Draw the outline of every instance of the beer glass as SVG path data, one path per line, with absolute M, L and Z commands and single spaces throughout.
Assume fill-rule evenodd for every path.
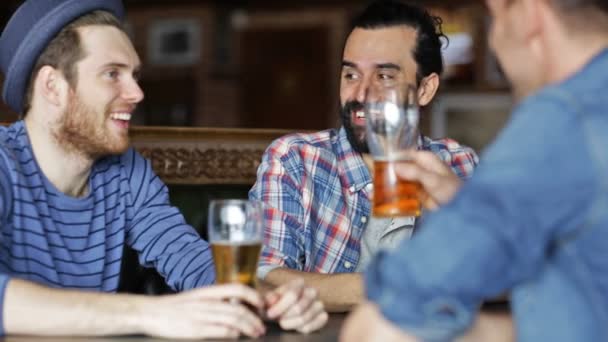
M 211 245 L 216 272 L 216 280 L 217 284 L 234 283 L 240 283 L 255 288 L 256 284 L 256 271 L 262 243 L 262 220 L 263 210 L 260 202 L 236 199 L 228 200 L 214 200 L 210 202 L 208 217 L 208 238 Z
M 387 86 L 371 90 L 365 105 L 366 125 L 366 138 L 374 163 L 373 181 L 374 185 L 373 206 L 373 215 L 380 217 L 413 216 L 420 216 L 421 210 L 421 185 L 417 182 L 407 181 L 396 176 L 395 167 L 400 164 L 408 163 L 408 153 L 417 149 L 419 135 L 418 131 L 419 113 L 416 88 L 410 84 Z

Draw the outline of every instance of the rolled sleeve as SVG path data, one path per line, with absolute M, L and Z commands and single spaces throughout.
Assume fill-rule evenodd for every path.
M 280 268 L 281 268 L 281 265 L 273 264 L 268 264 L 266 265 L 260 265 L 257 270 L 257 277 L 260 279 L 264 280 L 268 274 L 269 273 L 275 269 Z
M 451 169 L 458 177 L 464 180 L 471 178 L 475 169 L 479 163 L 479 159 L 475 151 L 471 148 L 460 144 L 454 140 L 445 138 L 447 139 L 441 139 L 434 141 L 429 141 L 428 149 L 441 158 Z
M 302 261 L 304 254 L 304 228 L 302 222 L 303 211 L 297 171 L 283 165 L 282 161 L 286 156 L 281 157 L 284 153 L 280 143 L 275 143 L 269 147 L 262 159 L 257 175 L 257 180 L 249 193 L 249 199 L 263 202 L 264 214 L 264 226 L 263 247 L 258 267 L 258 277 L 263 279 L 271 270 L 280 267 L 286 267 L 292 269 L 302 270 L 304 266 Z

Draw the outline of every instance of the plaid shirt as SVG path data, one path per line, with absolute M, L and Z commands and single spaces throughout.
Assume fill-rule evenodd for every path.
M 257 172 L 257 181 L 249 193 L 249 198 L 264 202 L 264 242 L 258 270 L 260 278 L 264 278 L 268 272 L 277 267 L 284 267 L 307 272 L 330 273 L 354 272 L 360 256 L 360 239 L 371 214 L 371 199 L 368 184 L 373 183 L 370 174 L 362 159 L 361 155 L 353 150 L 347 139 L 345 129 L 332 129 L 310 134 L 291 134 L 278 139 L 271 144 L 266 151 Z M 426 137 L 421 137 L 420 142 L 421 149 L 435 152 L 459 176 L 464 179 L 470 177 L 479 159 L 473 150 L 448 139 L 434 141 Z

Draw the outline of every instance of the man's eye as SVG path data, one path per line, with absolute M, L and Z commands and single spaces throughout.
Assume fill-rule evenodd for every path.
M 116 70 L 110 70 L 106 72 L 106 76 L 112 79 L 114 79 L 118 78 L 119 74 L 120 73 Z
M 379 76 L 378 76 L 380 80 L 393 80 L 394 78 L 394 76 L 389 74 L 379 74 Z
M 343 77 L 345 78 L 343 79 L 350 80 L 354 80 L 358 79 L 358 76 L 356 74 L 352 73 L 344 73 Z

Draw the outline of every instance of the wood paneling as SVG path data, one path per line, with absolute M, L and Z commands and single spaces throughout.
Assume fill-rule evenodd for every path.
M 190 185 L 225 184 L 254 184 L 256 177 L 256 171 L 264 151 L 273 140 L 290 132 L 286 130 L 211 128 L 181 128 L 159 127 L 133 127 L 130 131 L 132 146 L 136 148 L 143 156 L 151 161 L 153 169 L 166 184 L 186 184 Z

